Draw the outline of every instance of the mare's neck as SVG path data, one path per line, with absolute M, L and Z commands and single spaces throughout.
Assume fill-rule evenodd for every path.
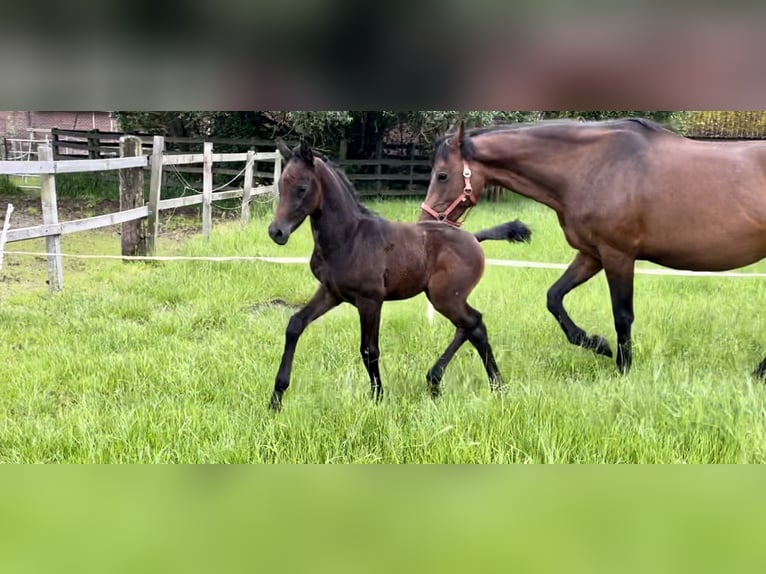
M 322 195 L 322 204 L 311 216 L 311 225 L 316 247 L 320 249 L 325 256 L 340 252 L 346 253 L 349 247 L 349 243 L 363 214 L 343 183 L 323 161 L 315 158 L 315 168 Z
M 574 137 L 570 139 L 543 133 L 539 133 L 526 129 L 520 129 L 511 131 L 485 134 L 474 138 L 476 148 L 475 159 L 482 162 L 487 179 L 546 205 L 559 213 L 563 212 L 566 189 L 566 181 L 571 178 L 574 163 L 583 152 L 582 145 L 587 145 L 586 140 Z

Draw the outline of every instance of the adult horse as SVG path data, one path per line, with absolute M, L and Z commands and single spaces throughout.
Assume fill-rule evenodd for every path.
M 270 404 L 272 409 L 278 410 L 290 382 L 293 359 L 298 339 L 309 324 L 343 302 L 351 303 L 359 311 L 361 331 L 361 355 L 370 379 L 373 396 L 379 400 L 382 390 L 379 363 L 378 339 L 383 301 L 406 299 L 424 292 L 435 308 L 455 325 L 456 332 L 453 340 L 426 375 L 432 394 L 438 395 L 444 370 L 459 347 L 467 340 L 478 350 L 493 389 L 502 385 L 502 378 L 494 358 L 481 313 L 467 303 L 467 298 L 481 278 L 484 268 L 484 254 L 479 242 L 486 239 L 529 240 L 531 232 L 522 222 L 512 221 L 475 235 L 434 222 L 414 223 L 391 222 L 371 212 L 359 201 L 351 183 L 339 168 L 326 162 L 304 143 L 292 151 L 280 142 L 279 149 L 287 163 L 278 182 L 279 202 L 268 234 L 277 244 L 284 245 L 292 234 L 308 217 L 313 232 L 314 248 L 309 266 L 321 285 L 307 305 L 290 318 L 286 331 L 285 345 Z
M 613 351 L 603 336 L 590 336 L 573 322 L 563 306 L 564 296 L 603 269 L 608 280 L 617 340 L 616 364 L 622 373 L 629 371 L 632 362 L 631 329 L 634 318 L 633 303 L 634 261 L 647 260 L 670 268 L 697 271 L 722 271 L 747 265 L 766 257 L 766 142 L 704 142 L 687 139 L 651 121 L 631 118 L 604 122 L 555 122 L 464 130 L 463 124 L 438 145 L 421 219 L 435 218 L 455 222 L 480 199 L 488 182 L 496 183 L 555 209 L 567 242 L 578 252 L 571 264 L 547 292 L 547 306 L 561 326 L 569 342 L 610 357 Z M 758 376 L 766 376 L 766 358 L 756 368 Z

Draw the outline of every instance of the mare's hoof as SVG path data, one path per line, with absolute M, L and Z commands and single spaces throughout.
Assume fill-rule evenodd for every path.
M 762 361 L 753 373 L 753 375 L 763 380 L 766 380 L 766 360 Z

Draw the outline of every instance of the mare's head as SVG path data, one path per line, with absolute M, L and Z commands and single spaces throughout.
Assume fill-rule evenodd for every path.
M 470 165 L 470 153 L 466 153 L 472 148 L 471 140 L 465 136 L 464 123 L 461 121 L 456 132 L 450 133 L 437 145 L 426 198 L 422 205 L 421 221 L 435 219 L 458 226 L 461 218 L 476 204 L 484 191 L 485 181 L 484 175 Z
M 277 146 L 286 163 L 278 182 L 279 200 L 274 219 L 268 229 L 269 234 L 273 241 L 281 245 L 286 244 L 292 232 L 300 226 L 306 218 L 322 207 L 322 189 L 315 170 L 315 159 L 314 154 L 310 146 L 305 141 L 291 151 L 281 140 Z

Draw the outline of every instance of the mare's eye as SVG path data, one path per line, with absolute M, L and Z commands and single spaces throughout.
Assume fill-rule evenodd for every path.
M 296 193 L 298 196 L 302 196 L 306 191 L 307 190 L 306 186 L 302 185 L 300 185 L 296 187 Z
M 439 182 L 443 182 L 447 181 L 448 177 L 448 174 L 445 172 L 441 172 L 437 174 L 437 179 Z

